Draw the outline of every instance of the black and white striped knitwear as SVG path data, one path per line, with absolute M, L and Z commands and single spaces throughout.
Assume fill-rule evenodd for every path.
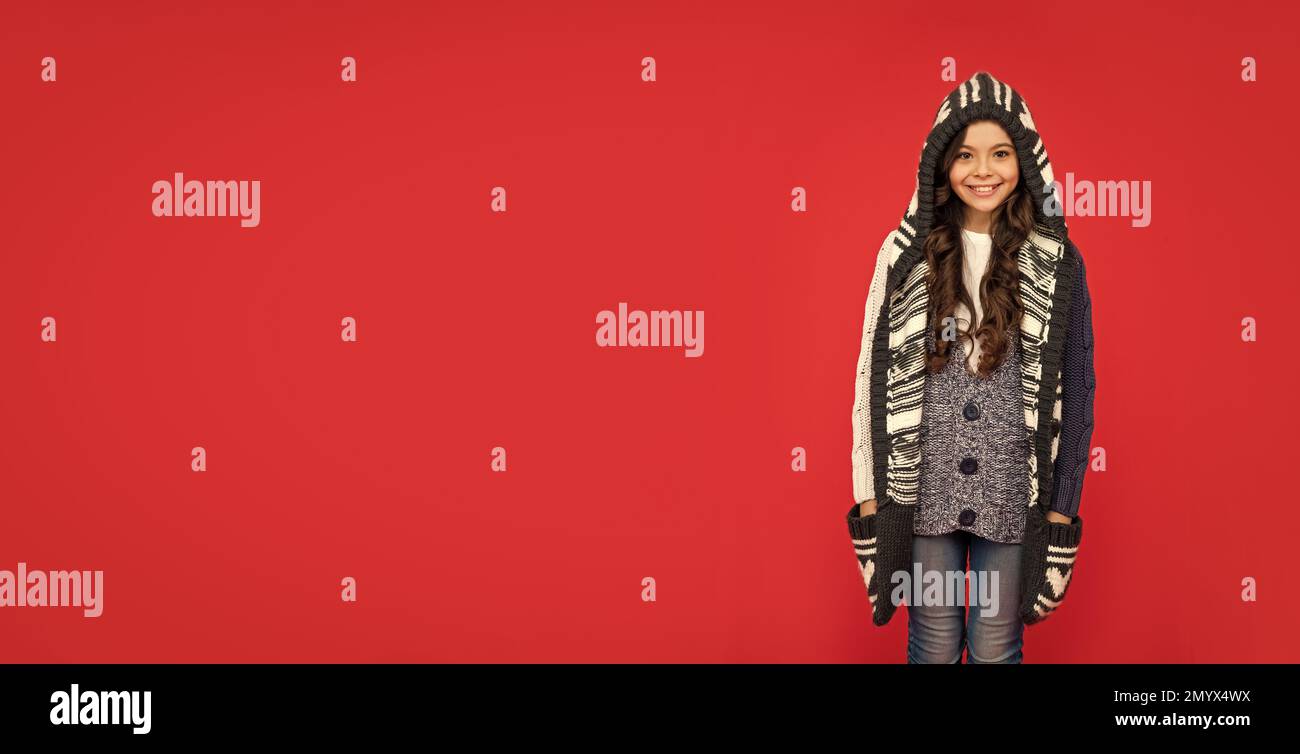
M 1024 312 L 1018 324 L 1015 400 L 1025 436 L 1024 483 L 1011 492 L 1025 506 L 1020 617 L 1028 625 L 1045 619 L 1060 607 L 1073 574 L 1083 523 L 1078 512 L 1092 435 L 1095 388 L 1091 302 L 1082 254 L 1070 237 L 1063 214 L 1046 209 L 1059 199 L 1047 150 L 1021 93 L 983 70 L 957 85 L 942 100 L 922 146 L 912 197 L 898 226 L 887 235 L 877 253 L 864 313 L 862 345 L 858 356 L 853 413 L 853 504 L 846 517 L 877 625 L 886 625 L 896 608 L 889 597 L 891 575 L 911 569 L 911 543 L 922 483 L 929 298 L 924 242 L 932 228 L 936 184 L 944 180 L 939 162 L 950 141 L 974 120 L 993 120 L 1003 127 L 1014 143 L 1022 188 L 1035 200 L 1035 225 L 1016 252 L 1019 302 Z M 858 503 L 875 498 L 877 513 L 859 517 Z M 1068 525 L 1046 520 L 1047 509 L 1074 517 Z

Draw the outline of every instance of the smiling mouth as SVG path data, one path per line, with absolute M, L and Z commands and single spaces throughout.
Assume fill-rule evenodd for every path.
M 1002 184 L 999 183 L 987 186 L 976 186 L 968 185 L 966 186 L 971 192 L 977 196 L 992 196 Z

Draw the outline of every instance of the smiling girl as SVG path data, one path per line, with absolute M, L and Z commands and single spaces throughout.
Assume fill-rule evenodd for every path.
M 1055 189 L 1046 150 L 1022 96 L 986 72 L 978 72 L 944 98 L 922 150 L 913 197 L 899 227 L 888 235 L 877 255 L 867 299 L 853 410 L 853 505 L 846 516 L 877 626 L 886 624 L 899 604 L 908 604 L 899 574 L 968 571 L 996 580 L 1003 596 L 1000 609 L 925 602 L 909 605 L 907 658 L 910 663 L 957 663 L 965 654 L 969 663 L 1015 663 L 1023 660 L 1023 628 L 1050 616 L 1064 600 L 1081 537 L 1082 520 L 1078 512 L 1091 435 L 1094 386 L 1090 300 L 1082 257 L 1058 212 L 1048 212 Z

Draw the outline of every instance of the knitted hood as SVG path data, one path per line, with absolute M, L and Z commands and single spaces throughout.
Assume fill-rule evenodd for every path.
M 978 119 L 995 119 L 1011 135 L 1019 159 L 1020 178 L 1032 198 L 1038 223 L 1064 243 L 1068 236 L 1063 213 L 1048 214 L 1043 207 L 1049 198 L 1056 200 L 1051 166 L 1046 148 L 1024 99 L 1019 93 L 987 72 L 979 71 L 953 89 L 940 103 L 930 131 L 922 145 L 912 198 L 904 214 L 894 241 L 893 265 L 885 289 L 891 293 L 921 255 L 924 241 L 932 225 L 934 206 L 934 178 L 943 154 L 952 139 L 969 123 Z

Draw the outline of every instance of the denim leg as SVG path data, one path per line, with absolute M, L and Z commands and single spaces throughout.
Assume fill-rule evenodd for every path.
M 973 664 L 1017 664 L 1023 661 L 1023 624 L 1019 617 L 1020 587 L 1021 545 L 997 543 L 972 534 L 970 549 L 971 569 L 981 581 L 987 579 L 992 583 L 981 590 L 988 605 L 982 605 L 973 584 L 967 629 L 967 662 Z M 996 594 L 996 601 L 991 599 Z
M 907 656 L 909 664 L 955 664 L 961 661 L 964 638 L 964 610 L 962 604 L 925 605 L 908 602 L 908 639 Z M 933 536 L 918 535 L 913 537 L 913 560 L 920 565 L 922 573 L 929 571 L 948 572 L 965 570 L 968 534 L 956 531 L 949 534 Z

